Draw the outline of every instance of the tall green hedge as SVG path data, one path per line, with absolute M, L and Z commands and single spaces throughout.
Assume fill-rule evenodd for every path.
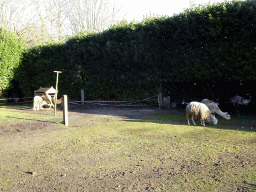
M 80 89 L 86 89 L 86 99 L 94 99 L 98 98 L 107 99 L 115 98 L 120 99 L 136 99 L 143 98 L 157 92 L 157 88 L 161 82 L 209 82 L 213 83 L 238 81 L 243 82 L 249 80 L 256 81 L 256 70 L 255 66 L 256 58 L 256 1 L 248 0 L 246 1 L 238 1 L 218 3 L 211 5 L 199 6 L 195 8 L 186 10 L 182 13 L 171 17 L 149 18 L 139 23 L 122 21 L 118 24 L 112 26 L 107 30 L 101 33 L 81 34 L 71 38 L 64 43 L 59 44 L 35 47 L 24 54 L 22 66 L 27 77 L 20 79 L 23 89 L 30 94 L 39 87 L 55 85 L 56 74 L 52 73 L 55 70 L 62 70 L 59 81 L 59 91 L 79 99 Z
M 4 95 L 6 89 L 11 87 L 11 81 L 13 80 L 15 71 L 19 66 L 21 62 L 22 56 L 23 50 L 24 52 L 25 41 L 15 34 L 5 29 L 0 28 L 0 97 Z

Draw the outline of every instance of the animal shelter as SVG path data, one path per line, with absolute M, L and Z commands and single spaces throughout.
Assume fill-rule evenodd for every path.
M 42 97 L 45 102 L 46 100 L 46 104 L 47 103 L 49 107 L 54 107 L 54 104 L 53 103 L 57 92 L 56 89 L 52 88 L 54 87 L 52 86 L 49 88 L 43 88 L 41 87 L 33 93 L 35 93 L 35 95 L 40 96 Z

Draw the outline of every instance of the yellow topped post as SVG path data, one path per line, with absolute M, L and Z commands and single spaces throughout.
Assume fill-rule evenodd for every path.
M 55 117 L 56 115 L 56 110 L 57 100 L 58 86 L 58 79 L 59 73 L 62 73 L 62 71 L 55 71 L 53 72 L 57 73 L 56 82 L 56 92 L 55 99 L 54 112 Z

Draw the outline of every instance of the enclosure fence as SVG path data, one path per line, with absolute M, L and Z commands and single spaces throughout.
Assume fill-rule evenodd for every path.
M 69 100 L 68 104 L 79 105 L 84 105 L 86 104 L 104 106 L 112 105 L 119 107 L 126 107 L 124 106 L 136 107 L 145 106 L 141 103 L 144 103 L 150 101 L 157 101 L 158 99 L 157 100 L 158 95 L 156 95 L 145 99 L 139 100 L 120 101 L 107 101 L 101 100 L 103 101 L 97 100 L 85 101 L 81 99 L 81 101 L 77 100 Z M 19 98 L 17 97 L 15 98 L 1 98 L 0 101 L 0 105 L 13 104 L 19 104 L 19 105 L 32 103 L 34 97 Z
M 157 99 L 158 95 L 156 95 L 145 99 L 139 100 L 120 101 L 103 101 L 100 100 L 84 101 L 82 98 L 81 101 L 74 100 L 70 100 L 69 103 L 69 104 L 80 105 L 89 104 L 93 105 L 106 106 L 112 105 L 119 107 L 124 107 L 128 106 L 132 107 L 136 107 L 145 106 L 140 103 L 143 103 L 147 101 L 157 101 Z

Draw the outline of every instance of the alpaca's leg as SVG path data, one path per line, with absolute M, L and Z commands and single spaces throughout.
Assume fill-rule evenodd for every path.
M 190 125 L 189 119 L 188 121 L 188 125 Z
M 205 126 L 205 121 L 203 121 L 205 120 L 201 121 L 201 125 Z
M 236 114 L 240 116 L 239 109 L 239 104 L 238 104 L 234 105 L 234 106 Z
M 43 103 L 40 103 L 39 108 L 42 109 L 43 109 L 42 104 Z
M 195 121 L 194 121 L 193 117 L 191 118 L 194 124 L 195 125 L 196 125 Z
M 37 111 L 38 110 L 38 106 L 39 105 L 35 104 L 35 109 L 33 110 Z
M 33 110 L 36 111 L 36 107 L 34 99 L 33 102 Z

